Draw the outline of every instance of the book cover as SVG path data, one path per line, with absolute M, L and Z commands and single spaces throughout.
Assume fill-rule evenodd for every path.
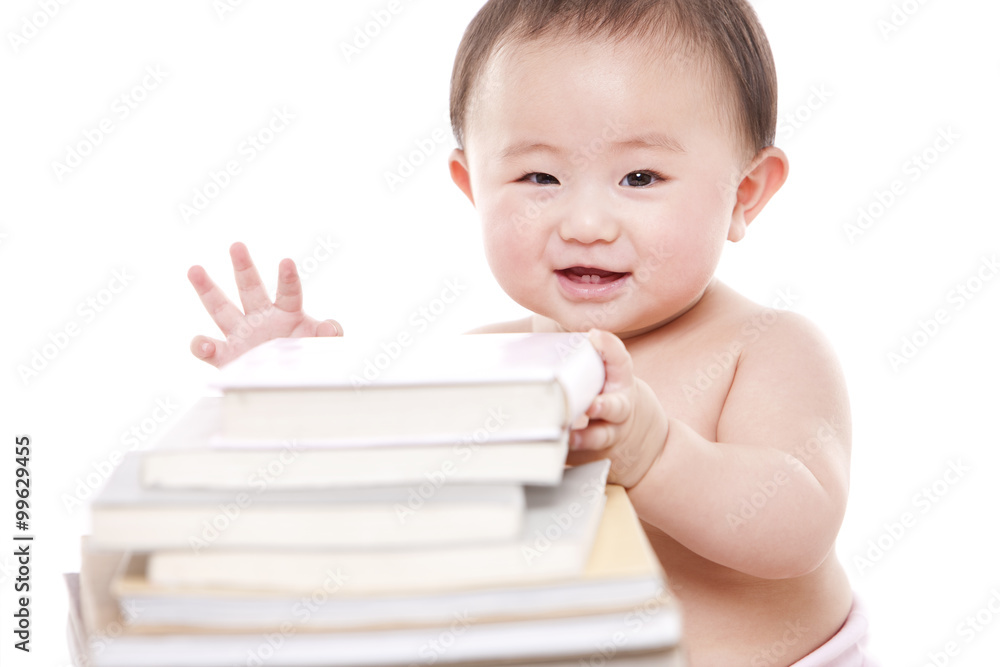
M 151 488 L 141 485 L 139 468 L 142 452 L 128 452 L 91 503 L 92 542 L 101 548 L 139 550 L 186 548 L 199 552 L 209 548 L 242 546 L 321 548 L 326 547 L 383 547 L 509 540 L 518 535 L 523 526 L 524 491 L 521 485 L 479 485 L 439 484 L 364 488 L 284 489 L 259 488 L 249 491 L 203 489 L 185 490 Z
M 85 589 L 82 574 L 65 572 L 64 581 L 69 599 L 67 638 L 73 667 L 175 667 L 179 665 L 198 665 L 204 667 L 226 667 L 237 664 L 262 664 L 277 653 L 289 632 L 294 634 L 295 628 L 286 628 L 285 635 L 275 633 L 247 635 L 255 640 L 219 634 L 209 658 L 199 655 L 197 643 L 192 647 L 192 636 L 181 634 L 159 638 L 131 635 L 131 619 L 117 615 L 105 618 L 106 626 L 84 621 L 87 614 L 82 605 Z M 283 655 L 281 664 L 290 667 L 348 667 L 355 665 L 374 667 L 399 667 L 438 662 L 456 667 L 480 667 L 505 665 L 523 667 L 576 667 L 593 659 L 598 664 L 619 667 L 685 667 L 682 645 L 666 638 L 677 636 L 679 629 L 666 622 L 656 629 L 662 634 L 657 641 L 644 640 L 654 648 L 636 650 L 626 641 L 614 642 L 620 635 L 613 635 L 609 643 L 599 644 L 600 637 L 593 637 L 593 645 L 553 659 L 550 654 L 538 659 L 528 650 L 515 657 L 493 657 L 456 661 L 426 653 L 425 648 L 431 646 L 430 640 L 417 649 L 418 660 L 393 660 L 391 656 L 400 651 L 386 651 L 384 658 L 378 656 L 377 642 L 391 641 L 393 634 L 373 633 L 368 649 L 359 651 L 360 657 L 351 662 L 337 656 L 338 636 L 329 634 L 307 639 L 305 649 L 298 645 L 294 656 Z M 508 643 L 516 643 L 520 639 L 516 628 L 505 638 Z M 323 654 L 334 654 L 324 661 Z M 439 635 L 449 630 L 438 628 Z
M 157 551 L 149 555 L 147 574 L 151 583 L 168 586 L 271 590 L 307 595 L 323 588 L 333 572 L 337 574 L 337 596 L 429 592 L 522 585 L 532 582 L 575 579 L 584 571 L 604 508 L 606 479 L 611 465 L 606 459 L 568 469 L 558 487 L 527 487 L 524 526 L 518 537 L 506 541 L 405 549 L 295 550 L 279 545 L 255 549 L 222 549 Z
M 270 660 L 289 667 L 350 667 L 425 664 L 430 660 L 442 664 L 480 663 L 493 665 L 568 660 L 623 660 L 625 664 L 649 664 L 646 659 L 675 659 L 681 635 L 680 618 L 671 599 L 652 598 L 628 610 L 493 622 L 460 611 L 452 615 L 448 623 L 432 626 L 373 630 L 317 631 L 288 620 L 270 631 L 208 631 L 190 628 L 165 628 L 157 634 L 137 634 L 135 622 L 145 611 L 137 606 L 122 615 L 110 592 L 110 582 L 121 563 L 120 554 L 84 549 L 80 577 L 66 576 L 71 601 L 70 616 L 71 646 L 78 662 L 93 667 L 173 667 L 182 664 L 210 667 L 241 663 L 264 647 Z M 447 652 L 434 652 L 433 647 L 440 644 L 444 635 L 448 644 Z
M 465 610 L 479 619 L 495 621 L 628 610 L 667 594 L 664 574 L 623 487 L 609 484 L 606 489 L 606 504 L 584 572 L 572 579 L 451 591 L 436 591 L 417 594 L 347 595 L 338 587 L 344 573 L 334 571 L 315 591 L 318 601 L 285 591 L 155 585 L 147 577 L 148 554 L 130 554 L 112 582 L 111 590 L 124 616 L 131 616 L 130 610 L 143 609 L 143 613 L 132 620 L 135 632 L 162 632 L 164 628 L 182 626 L 231 631 L 265 631 L 291 619 L 305 627 L 329 630 L 397 627 L 446 624 L 457 610 Z
M 552 485 L 560 482 L 568 449 L 568 431 L 563 428 L 555 439 L 506 441 L 496 437 L 445 440 L 428 437 L 356 444 L 341 441 L 269 440 L 232 441 L 218 438 L 222 432 L 222 398 L 207 396 L 200 399 L 185 412 L 176 423 L 144 452 L 142 459 L 142 481 L 144 485 L 168 488 L 218 488 L 252 490 L 265 484 L 272 488 L 296 488 L 418 485 L 445 480 L 449 483 L 501 483 Z
M 215 386 L 223 391 L 223 438 L 238 442 L 258 439 L 335 440 L 351 444 L 390 443 L 400 440 L 552 440 L 582 415 L 604 384 L 604 363 L 585 335 L 577 333 L 533 333 L 529 334 L 479 334 L 430 339 L 405 350 L 367 374 L 359 370 L 371 362 L 371 341 L 349 337 L 276 339 L 259 346 L 222 368 Z

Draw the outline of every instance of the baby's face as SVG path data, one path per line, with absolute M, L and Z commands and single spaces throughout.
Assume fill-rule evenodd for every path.
M 564 45 L 533 44 L 517 47 L 486 70 L 469 113 L 464 151 L 453 154 L 452 175 L 473 201 L 481 217 L 487 259 L 501 287 L 520 304 L 573 332 L 599 327 L 626 337 L 649 331 L 685 312 L 699 299 L 712 278 L 727 236 L 738 241 L 740 221 L 734 222 L 735 189 L 745 161 L 700 68 L 671 57 L 653 57 L 635 46 L 575 41 Z

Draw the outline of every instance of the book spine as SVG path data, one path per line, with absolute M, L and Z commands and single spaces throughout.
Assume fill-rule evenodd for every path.
M 580 338 L 574 337 L 567 343 L 560 345 L 559 352 L 564 360 L 556 375 L 556 380 L 562 388 L 566 403 L 567 424 L 571 424 L 586 411 L 594 399 L 602 390 L 605 380 L 605 369 L 603 360 L 583 332 Z

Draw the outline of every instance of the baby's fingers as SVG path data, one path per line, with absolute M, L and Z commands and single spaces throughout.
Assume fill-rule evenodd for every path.
M 336 320 L 328 319 L 318 323 L 316 329 L 315 335 L 318 337 L 332 337 L 343 336 L 343 330 L 340 324 Z
M 302 287 L 295 264 L 291 259 L 285 258 L 279 264 L 279 272 L 276 298 L 274 304 L 278 308 L 286 312 L 293 313 L 301 311 L 303 306 Z
M 188 272 L 188 278 L 195 289 L 206 310 L 222 331 L 227 335 L 243 321 L 245 315 L 228 298 L 222 290 L 214 283 L 201 266 L 192 266 Z
M 584 450 L 604 450 L 617 440 L 619 427 L 618 425 L 601 422 L 591 422 L 585 429 L 571 431 L 569 445 L 571 450 L 577 451 Z
M 567 457 L 568 465 L 577 465 L 598 459 L 607 458 L 611 460 L 611 467 L 608 482 L 623 485 L 627 488 L 634 486 L 650 466 L 652 460 L 649 455 L 644 455 L 641 444 L 628 444 L 623 442 L 621 424 L 593 423 L 584 430 L 570 432 L 570 451 Z
M 604 361 L 606 376 L 603 392 L 612 392 L 632 387 L 633 382 L 633 365 L 631 357 L 623 342 L 612 333 L 597 329 L 591 329 L 588 333 L 589 339 Z
M 592 419 L 597 419 L 617 424 L 624 422 L 630 415 L 632 411 L 631 402 L 625 392 L 614 392 L 599 395 L 587 410 L 587 416 Z
M 271 304 L 269 297 L 258 272 L 250 257 L 248 250 L 242 242 L 236 242 L 230 248 L 230 254 L 240 298 L 245 313 L 257 312 L 268 308 Z
M 567 456 L 566 463 L 570 466 L 577 466 L 599 460 L 608 459 L 608 452 L 597 450 L 571 450 Z
M 198 294 L 205 308 L 222 332 L 228 336 L 243 320 L 243 314 L 225 295 L 222 291 L 209 277 L 201 266 L 192 266 L 188 272 L 188 278 Z
M 218 351 L 222 342 L 208 337 L 199 335 L 193 338 L 190 345 L 190 349 L 192 354 L 203 361 L 217 367 L 219 366 Z

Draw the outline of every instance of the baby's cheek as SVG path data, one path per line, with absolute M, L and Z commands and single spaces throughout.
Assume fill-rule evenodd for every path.
M 538 254 L 524 244 L 524 237 L 509 230 L 495 230 L 484 238 L 486 257 L 492 273 L 497 282 L 507 295 L 522 306 L 536 312 L 540 305 L 538 301 L 540 282 L 538 270 L 540 263 Z
M 512 273 L 516 274 L 526 268 L 536 254 L 526 242 L 528 235 L 524 230 L 519 230 L 515 224 L 493 224 L 485 227 L 483 231 L 484 237 L 484 246 L 489 264 L 494 274 L 499 278 L 503 275 Z
M 524 296 L 531 294 L 531 282 L 525 266 L 518 255 L 505 249 L 501 249 L 489 259 L 490 268 L 498 283 L 507 294 L 524 306 Z

